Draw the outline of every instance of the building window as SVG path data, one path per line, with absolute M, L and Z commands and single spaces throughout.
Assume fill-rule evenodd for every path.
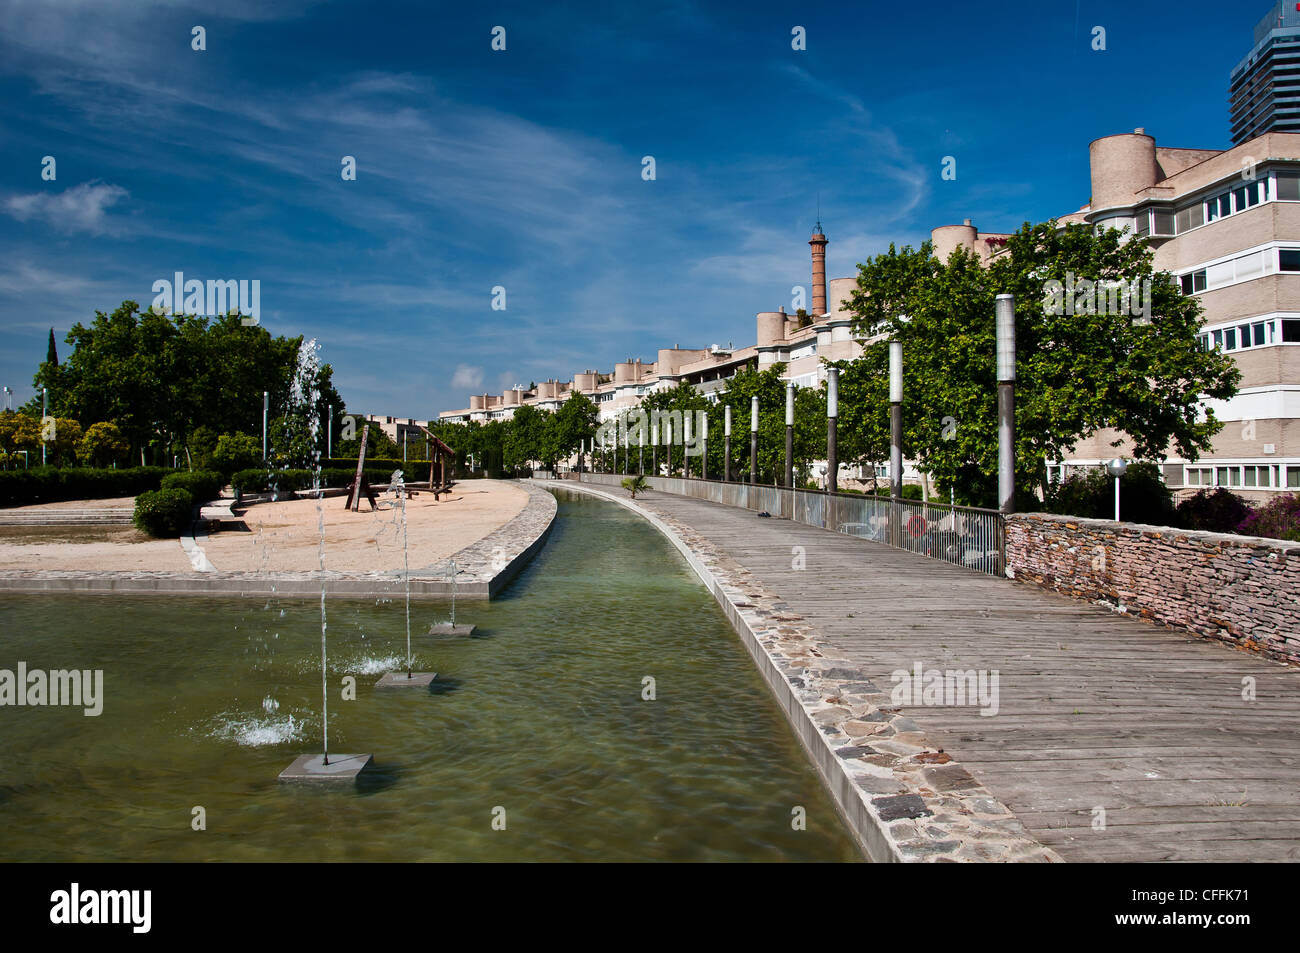
M 1286 319 L 1282 321 L 1282 343 L 1300 343 L 1300 319 Z
M 1204 203 L 1198 202 L 1192 205 L 1180 209 L 1175 213 L 1176 229 L 1179 234 L 1204 224 Z
M 1286 483 L 1288 488 L 1300 488 L 1300 467 L 1294 466 L 1286 467 Z
M 1300 272 L 1300 249 L 1281 249 L 1279 252 L 1279 270 L 1286 272 Z
M 1174 212 L 1168 210 L 1154 209 L 1152 212 L 1153 225 L 1152 234 L 1160 236 L 1171 236 L 1175 234 L 1175 216 Z
M 1289 201 L 1300 201 L 1300 173 L 1278 172 L 1275 176 L 1275 195 L 1278 200 Z
M 1204 269 L 1184 275 L 1180 279 L 1183 292 L 1185 295 L 1189 295 L 1200 292 L 1205 291 L 1207 286 L 1206 271 Z

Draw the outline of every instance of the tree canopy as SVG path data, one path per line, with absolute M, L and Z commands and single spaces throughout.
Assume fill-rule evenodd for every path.
M 857 334 L 866 341 L 861 359 L 840 363 L 840 458 L 865 463 L 888 459 L 888 342 L 902 341 L 904 366 L 904 455 L 969 504 L 994 505 L 996 493 L 997 451 L 995 296 L 1004 292 L 1015 295 L 1016 351 L 1016 476 L 1018 488 L 1047 487 L 1045 463 L 1067 456 L 1079 441 L 1110 427 L 1129 438 L 1139 458 L 1161 459 L 1172 449 L 1189 460 L 1208 448 L 1223 423 L 1202 408 L 1203 398 L 1227 399 L 1234 393 L 1240 376 L 1229 356 L 1199 347 L 1200 305 L 1196 298 L 1182 295 L 1169 273 L 1152 273 L 1152 253 L 1144 241 L 1124 238 L 1118 231 L 1052 222 L 1024 226 L 1007 240 L 1007 252 L 985 266 L 960 247 L 943 263 L 932 256 L 928 241 L 919 250 L 894 248 L 859 266 L 858 286 L 850 302 Z M 1076 278 L 1101 282 L 1149 280 L 1149 318 L 1102 306 L 1052 307 L 1049 282 Z
M 133 457 L 151 449 L 158 454 L 182 453 L 191 448 L 211 453 L 215 434 L 261 433 L 262 392 L 269 393 L 271 420 L 285 414 L 301 338 L 275 337 L 259 325 L 246 325 L 235 311 L 216 318 L 188 315 L 161 315 L 128 300 L 112 313 L 97 312 L 91 325 L 74 324 L 64 340 L 74 348 L 62 363 L 42 362 L 35 378 L 37 389 L 48 387 L 50 414 L 79 421 L 84 428 L 99 422 L 114 422 Z M 319 419 L 324 420 L 330 403 L 341 414 L 345 405 L 332 384 L 332 367 L 323 364 L 316 380 Z

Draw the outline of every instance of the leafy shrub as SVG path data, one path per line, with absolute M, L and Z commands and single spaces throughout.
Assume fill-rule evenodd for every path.
M 1053 481 L 1042 506 L 1046 512 L 1087 518 L 1114 519 L 1114 479 L 1105 468 L 1095 468 L 1082 473 L 1074 472 L 1064 481 Z M 1161 478 L 1160 468 L 1155 463 L 1139 462 L 1130 464 L 1121 482 L 1121 519 L 1128 522 L 1156 525 L 1172 525 L 1174 518 L 1172 494 Z
M 1241 497 L 1220 486 L 1212 492 L 1205 488 L 1178 504 L 1176 511 L 1176 524 L 1182 528 L 1223 533 L 1236 533 L 1241 523 L 1254 512 L 1251 506 Z
M 268 471 L 264 468 L 252 468 L 233 473 L 230 484 L 240 493 L 259 493 L 268 492 L 272 481 L 279 492 L 287 492 L 312 488 L 314 471 L 299 469 Z M 334 468 L 322 469 L 321 486 L 328 488 L 345 488 L 355 476 L 355 461 L 351 468 Z M 386 484 L 390 481 L 395 468 L 375 468 L 365 467 L 365 473 L 371 484 Z M 412 472 L 404 469 L 404 474 L 408 479 Z
M 140 494 L 136 499 L 133 521 L 136 527 L 154 537 L 167 538 L 177 537 L 190 525 L 193 499 L 188 491 L 178 488 L 167 488 Z
M 211 456 L 210 466 L 223 474 L 232 474 L 239 471 L 256 467 L 261 461 L 261 444 L 257 438 L 243 433 L 220 435 Z
M 920 500 L 923 498 L 922 487 L 918 484 L 904 484 L 901 489 L 901 498 L 905 500 Z M 892 496 L 892 491 L 889 485 L 885 484 L 877 487 L 875 493 L 870 495 L 887 498 Z
M 221 490 L 225 483 L 224 477 L 219 473 L 211 471 L 174 472 L 164 477 L 161 482 L 161 489 L 179 488 L 188 491 L 195 501 L 204 502 L 219 498 Z
M 647 478 L 642 475 L 637 475 L 624 478 L 621 482 L 622 487 L 628 491 L 632 499 L 635 499 L 638 492 L 644 492 L 648 490 L 649 486 Z
M 60 501 L 134 496 L 146 491 L 159 489 L 162 478 L 174 471 L 159 467 L 145 467 L 114 469 L 76 468 L 60 468 L 48 466 L 28 469 L 0 472 L 0 507 L 19 506 Z
M 1251 512 L 1240 524 L 1237 531 L 1245 535 L 1267 537 L 1300 542 L 1300 497 L 1293 493 L 1286 493 L 1274 498 L 1266 504 Z

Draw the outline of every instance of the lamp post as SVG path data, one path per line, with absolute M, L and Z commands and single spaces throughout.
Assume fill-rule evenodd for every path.
M 901 447 L 902 433 L 903 365 L 903 350 L 901 342 L 893 341 L 889 345 L 889 375 L 890 422 L 891 432 L 890 463 L 891 497 L 896 503 L 902 499 L 902 451 Z
M 674 471 L 673 453 L 674 435 L 674 430 L 671 418 L 666 420 L 666 445 L 668 478 L 672 478 Z
M 836 441 L 837 435 L 838 400 L 838 368 L 831 367 L 827 372 L 827 413 L 828 417 L 827 452 L 827 478 L 826 489 L 828 493 L 837 493 L 838 461 Z
M 996 298 L 996 350 L 998 433 L 998 475 L 999 509 L 1005 515 L 1015 512 L 1015 428 L 1014 424 L 1015 412 L 1014 388 L 1016 364 L 1015 331 L 1015 300 L 1012 294 L 999 294 Z
M 660 432 L 659 424 L 657 421 L 652 424 L 652 431 L 651 435 L 652 443 L 652 469 L 653 475 L 657 477 L 659 473 L 657 462 L 657 449 L 659 444 Z
M 45 422 L 48 415 L 47 410 L 47 388 L 43 386 L 42 391 L 42 466 L 46 466 L 46 443 L 45 434 L 46 426 Z
M 1120 508 L 1121 478 L 1124 474 L 1128 465 L 1127 461 L 1120 456 L 1106 463 L 1109 472 L 1115 479 L 1114 508 L 1114 518 L 1117 524 L 1120 520 Z
M 332 458 L 332 434 L 333 408 L 332 404 L 328 405 L 327 430 L 327 459 Z
M 264 463 L 267 458 L 267 425 L 269 406 L 269 393 L 264 390 L 263 399 L 262 430 L 263 439 L 262 443 L 263 457 Z
M 709 420 L 707 408 L 700 418 L 700 438 L 702 447 L 701 460 L 701 480 L 707 480 L 708 448 L 708 424 Z
M 693 442 L 693 420 L 692 411 L 688 410 L 683 412 L 683 465 L 684 477 L 689 479 L 691 475 L 689 468 L 689 455 L 688 451 Z
M 751 430 L 750 453 L 750 485 L 756 484 L 757 470 L 758 431 L 759 421 L 759 399 L 756 395 L 751 398 Z
M 785 420 L 785 483 L 788 489 L 794 487 L 793 450 L 794 417 L 795 395 L 795 386 L 793 382 L 787 382 L 786 395 Z
M 723 482 L 730 482 L 731 476 L 731 446 L 732 424 L 732 409 L 730 405 L 724 405 L 724 465 Z
M 5 410 L 7 411 L 12 409 L 12 396 L 13 392 L 11 388 L 6 386 L 3 388 L 5 397 Z

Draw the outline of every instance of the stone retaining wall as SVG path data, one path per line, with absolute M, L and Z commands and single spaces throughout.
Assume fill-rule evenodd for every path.
M 1120 612 L 1139 616 L 1292 664 L 1300 663 L 1300 543 L 1259 538 L 1033 513 L 1006 518 L 1006 560 L 1008 575 L 1067 595 L 1107 605 Z

